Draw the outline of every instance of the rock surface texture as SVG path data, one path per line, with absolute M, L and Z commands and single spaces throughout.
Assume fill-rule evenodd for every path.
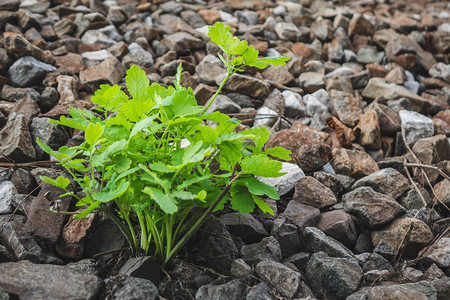
M 355 300 L 412 299 L 447 300 L 450 294 L 450 8 L 448 1 L 318 0 L 156 0 L 1 0 L 0 5 L 0 299 L 340 299 Z M 292 151 L 291 160 L 282 161 L 284 176 L 259 179 L 276 188 L 280 199 L 262 198 L 274 212 L 274 216 L 257 210 L 247 216 L 233 211 L 231 205 L 207 218 L 202 227 L 161 272 L 158 263 L 151 257 L 130 258 L 128 245 L 119 228 L 98 212 L 79 220 L 49 211 L 49 200 L 55 200 L 63 191 L 43 183 L 40 176 L 55 178 L 61 175 L 68 177 L 36 143 L 37 137 L 54 149 L 67 145 L 80 145 L 84 140 L 84 134 L 47 121 L 68 115 L 69 106 L 89 110 L 101 118 L 90 99 L 102 83 L 126 87 L 124 76 L 130 66 L 137 65 L 144 70 L 151 84 L 173 85 L 178 64 L 183 64 L 181 84 L 192 89 L 199 105 L 205 105 L 218 89 L 227 72 L 217 54 L 222 52 L 207 36 L 209 26 L 218 21 L 230 26 L 233 34 L 258 50 L 261 57 L 286 56 L 291 59 L 283 66 L 271 66 L 265 69 L 247 68 L 231 77 L 209 111 L 219 111 L 243 121 L 239 128 L 266 127 L 270 133 L 265 149 L 281 146 Z M 60 210 L 72 209 L 75 203 L 71 197 L 65 197 L 57 204 Z M 69 188 L 78 196 L 83 197 L 72 183 Z

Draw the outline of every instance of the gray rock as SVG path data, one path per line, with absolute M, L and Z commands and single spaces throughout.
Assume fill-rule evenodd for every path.
M 354 254 L 346 247 L 341 243 L 330 237 L 317 228 L 313 227 L 306 227 L 304 231 L 305 242 L 309 249 L 309 253 L 315 253 L 320 251 L 325 252 L 328 256 L 335 257 L 340 257 L 349 258 L 355 260 Z
M 81 260 L 67 264 L 66 266 L 81 273 L 86 274 L 98 276 L 100 276 L 100 272 L 98 268 L 98 264 L 96 260 L 94 259 L 81 259 Z
M 387 260 L 382 256 L 376 253 L 371 253 L 367 261 L 363 263 L 363 264 L 362 268 L 364 272 L 367 272 L 373 270 L 387 270 L 392 271 L 393 269 L 391 265 L 388 260 Z
M 384 56 L 384 52 L 379 52 L 374 48 L 370 47 L 366 47 L 362 46 L 359 50 L 357 54 L 357 60 L 359 63 L 366 64 L 376 63 L 379 64 L 381 63 Z
M 331 113 L 335 116 L 344 124 L 348 126 L 353 127 L 358 123 L 363 113 L 361 108 L 359 107 L 358 102 L 352 95 L 341 91 L 336 90 L 332 90 L 330 94 L 330 109 Z
M 415 94 L 418 94 L 420 89 L 420 83 L 416 81 L 405 81 L 403 85 L 406 89 Z
M 306 109 L 306 114 L 309 116 L 314 116 L 319 115 L 323 113 L 327 113 L 328 109 L 326 105 L 321 101 L 311 94 L 310 94 L 303 96 L 303 102 L 305 103 Z
M 219 285 L 205 285 L 199 288 L 195 296 L 195 300 L 215 300 L 236 299 L 244 299 L 244 296 L 247 292 L 248 288 L 246 284 L 239 280 L 233 280 L 226 283 Z
M 355 216 L 364 224 L 372 228 L 387 224 L 399 216 L 405 213 L 405 209 L 393 199 L 389 196 L 376 192 L 370 187 L 358 187 L 353 191 L 343 195 L 342 200 L 345 211 Z
M 374 190 L 381 193 L 386 194 L 390 196 L 396 201 L 405 191 L 409 189 L 410 183 L 408 179 L 395 169 L 391 168 L 386 168 L 378 171 L 360 179 L 356 181 L 352 187 L 352 190 L 362 186 L 369 186 Z
M 339 195 L 344 192 L 348 191 L 352 188 L 351 187 L 355 181 L 356 180 L 351 177 L 346 175 L 340 174 L 331 174 L 326 172 L 321 171 L 317 172 L 314 172 L 314 177 L 318 180 L 324 185 L 332 190 L 335 195 Z
M 202 60 L 196 67 L 196 74 L 197 72 L 199 82 L 211 85 L 215 84 L 215 79 L 220 75 L 226 73 L 226 69 L 222 66 L 224 65 L 216 55 L 207 54 Z
M 14 62 L 8 70 L 8 74 L 11 81 L 14 85 L 21 87 L 28 87 L 40 84 L 44 78 L 47 73 L 51 72 L 57 69 L 51 65 L 38 60 L 33 57 L 29 56 L 25 56 L 20 58 Z
M 277 262 L 269 261 L 262 261 L 256 265 L 255 271 L 258 276 L 265 282 L 275 287 L 276 290 L 282 295 L 288 298 L 293 298 L 298 288 L 301 281 L 301 277 L 300 273 L 294 271 L 282 264 Z
M 295 253 L 299 250 L 301 246 L 300 239 L 297 226 L 293 225 L 286 221 L 286 219 L 282 217 L 278 217 L 278 218 L 274 220 L 273 226 L 271 231 L 271 235 L 275 237 L 279 243 L 281 249 L 282 257 L 285 258 Z
M 450 238 L 446 237 L 442 237 L 439 241 L 430 248 L 424 253 L 424 256 L 427 261 L 432 263 L 436 263 L 439 267 L 444 268 L 448 268 L 450 265 Z
M 373 250 L 373 253 L 375 253 L 379 254 L 385 258 L 389 261 L 391 261 L 395 258 L 398 253 L 398 251 L 389 243 L 387 241 L 381 240 L 376 246 Z
M 357 150 L 350 150 L 343 148 L 336 148 L 332 150 L 333 160 L 332 164 L 335 171 L 342 174 L 354 177 L 355 178 L 360 178 L 371 174 L 379 170 L 378 166 L 374 160 L 366 152 Z
M 38 138 L 45 144 L 49 146 L 54 150 L 58 149 L 66 143 L 69 138 L 68 134 L 61 125 L 49 123 L 50 119 L 51 118 L 43 117 L 41 118 L 34 118 L 30 126 L 32 141 L 34 141 Z M 34 143 L 35 145 L 36 157 L 40 159 L 45 159 L 46 153 L 38 145 Z
M 152 281 L 140 278 L 127 276 L 120 279 L 118 283 L 117 281 L 112 288 L 112 299 L 122 300 L 131 300 L 135 299 L 150 300 L 156 299 L 158 293 L 158 289 Z
M 222 113 L 227 114 L 239 113 L 241 109 L 241 107 L 230 99 L 230 98 L 224 95 L 218 95 L 212 104 L 208 109 L 207 112 L 213 112 L 218 111 Z
M 274 89 L 265 100 L 263 105 L 275 111 L 279 115 L 284 115 L 285 113 L 285 105 L 284 100 L 282 94 L 278 89 Z
M 238 236 L 246 243 L 255 243 L 259 242 L 263 238 L 269 235 L 260 222 L 250 214 L 243 214 L 239 212 L 235 212 L 233 213 L 228 213 L 221 216 L 220 215 L 220 219 L 225 225 L 233 235 Z
M 300 74 L 299 79 L 300 85 L 303 90 L 308 93 L 313 93 L 320 89 L 325 87 L 325 76 L 317 72 L 305 72 Z
M 12 206 L 14 197 L 18 194 L 18 192 L 14 185 L 11 181 L 4 181 L 0 183 L 0 214 L 7 214 L 11 213 L 14 209 L 13 204 Z
M 57 104 L 58 104 L 59 98 L 59 94 L 56 88 L 52 87 L 46 87 L 42 93 L 38 105 L 42 113 L 43 112 L 44 113 L 48 111 L 52 108 Z
M 423 201 L 415 189 L 412 189 L 409 191 L 402 197 L 398 200 L 400 204 L 406 208 L 407 210 L 416 209 L 420 209 L 425 205 Z M 419 186 L 419 190 L 425 201 L 425 203 L 430 204 L 432 203 L 432 199 L 430 195 L 427 190 L 422 187 Z
M 274 237 L 271 236 L 264 238 L 261 242 L 253 244 L 248 245 L 244 245 L 241 249 L 242 259 L 251 265 L 255 265 L 261 261 L 268 260 L 277 262 L 281 261 L 282 258 L 280 246 L 277 240 Z
M 439 300 L 443 300 L 447 299 L 447 298 L 450 293 L 450 277 L 445 277 L 437 279 L 431 280 L 428 282 L 436 289 L 437 293 L 437 299 Z
M 281 22 L 277 22 L 274 29 L 279 38 L 283 40 L 287 40 L 295 42 L 299 40 L 301 33 L 299 29 L 292 23 Z
M 105 34 L 101 32 L 98 30 L 89 30 L 85 32 L 81 38 L 82 42 L 86 43 L 87 44 L 97 44 L 97 43 L 106 45 L 107 46 L 111 46 L 115 44 L 116 42 L 115 40 L 109 37 Z
M 269 129 L 270 128 L 274 125 L 279 116 L 277 112 L 265 106 L 261 106 L 257 111 L 255 118 L 254 125 L 254 127 L 265 127 Z
M 286 174 L 279 177 L 257 177 L 260 181 L 264 183 L 272 186 L 277 188 L 277 193 L 281 196 L 286 194 L 294 188 L 296 181 L 300 178 L 305 176 L 305 175 L 301 168 L 296 164 L 289 163 L 283 162 L 282 164 L 282 168 L 281 172 L 285 172 Z
M 11 182 L 13 183 L 17 190 L 19 194 L 25 194 L 25 195 L 30 193 L 37 187 L 36 182 L 33 177 L 29 171 L 23 168 L 19 168 L 14 171 L 14 172 L 11 178 Z
M 434 133 L 434 128 L 433 123 L 431 119 L 425 116 L 414 111 L 402 110 L 398 112 L 401 120 L 402 131 L 404 129 L 406 138 L 406 143 L 412 144 L 423 138 L 431 137 Z
M 313 254 L 307 265 L 306 275 L 311 286 L 317 292 L 326 299 L 343 299 L 355 292 L 358 288 L 364 273 L 359 266 L 354 260 L 346 258 L 341 258 L 329 257 L 323 252 L 319 252 L 314 254 Z
M 262 282 L 252 287 L 247 294 L 246 298 L 244 299 L 249 300 L 273 300 L 273 298 L 270 293 L 271 289 L 265 282 Z
M 173 50 L 177 52 L 180 52 L 186 49 L 196 50 L 204 47 L 204 42 L 199 39 L 194 37 L 188 33 L 184 32 L 178 32 L 173 34 L 165 35 L 162 42 L 169 50 Z
M 133 65 L 137 65 L 141 67 L 144 67 L 149 68 L 153 66 L 154 62 L 154 60 L 152 54 L 146 50 L 136 43 L 131 43 L 128 48 L 129 52 L 129 53 L 124 56 L 122 60 L 123 65 L 127 68 L 130 68 L 132 64 Z
M 436 63 L 438 64 L 433 65 L 429 71 L 429 74 L 434 78 L 439 78 L 444 80 L 448 82 L 450 82 L 450 65 L 440 62 Z
M 86 60 L 98 61 L 102 61 L 108 57 L 113 56 L 110 52 L 104 49 L 102 50 L 85 52 L 81 54 L 82 58 Z
M 249 278 L 253 275 L 253 271 L 251 267 L 242 259 L 235 259 L 237 260 L 233 260 L 231 267 L 231 275 L 236 278 Z
M 103 281 L 98 276 L 83 274 L 65 266 L 60 266 L 45 264 L 35 264 L 25 261 L 16 263 L 6 263 L 0 264 L 0 285 L 8 292 L 16 295 L 23 299 L 96 299 L 100 290 L 103 285 Z

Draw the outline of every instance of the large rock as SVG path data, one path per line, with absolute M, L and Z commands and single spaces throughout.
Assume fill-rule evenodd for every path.
M 56 68 L 51 65 L 38 60 L 31 56 L 24 56 L 14 62 L 8 70 L 8 74 L 11 81 L 14 85 L 21 87 L 28 87 L 40 84 L 46 75 L 48 73 L 56 70 Z
M 390 196 L 396 200 L 410 187 L 410 183 L 408 179 L 395 169 L 391 168 L 386 168 L 378 171 L 360 179 L 356 181 L 352 187 L 354 189 L 363 186 L 368 186 L 372 188 L 377 192 L 385 194 Z
M 307 176 L 301 178 L 297 180 L 295 187 L 295 191 L 293 199 L 303 204 L 309 205 L 321 209 L 325 207 L 331 206 L 337 203 L 337 199 L 333 193 L 330 189 L 326 187 L 316 179 L 313 177 Z
M 354 254 L 346 247 L 341 243 L 331 237 L 327 236 L 327 235 L 317 228 L 313 227 L 306 227 L 304 230 L 304 234 L 305 242 L 308 248 L 310 253 L 315 253 L 321 251 L 325 252 L 328 256 L 335 257 L 340 257 L 353 259 L 355 260 Z
M 158 290 L 154 283 L 149 280 L 134 277 L 126 276 L 120 278 L 114 285 L 111 289 L 112 299 L 119 299 L 128 300 L 137 299 L 154 300 L 158 295 Z
M 294 78 L 292 74 L 290 73 L 289 68 L 289 67 L 285 65 L 283 66 L 271 66 L 264 70 L 262 74 L 264 78 L 278 83 L 282 85 L 290 85 L 294 82 Z
M 324 232 L 327 235 L 335 239 L 351 249 L 355 244 L 357 240 L 357 234 L 355 226 L 351 216 L 343 210 L 333 210 L 328 212 L 322 213 L 319 223 L 317 224 L 317 228 Z
M 323 252 L 319 252 L 314 254 L 313 254 L 307 265 L 306 275 L 311 287 L 321 295 L 325 299 L 344 299 L 351 294 L 355 292 L 358 288 L 363 276 L 363 272 L 359 266 L 354 260 L 346 258 L 340 258 L 330 257 Z
M 224 89 L 230 92 L 243 94 L 249 96 L 253 98 L 258 98 L 264 96 L 268 94 L 270 85 L 267 83 L 261 80 L 251 76 L 239 74 L 235 73 L 228 79 L 224 87 Z M 226 75 L 227 74 L 223 74 L 216 77 L 215 81 L 218 86 L 220 86 L 222 82 Z
M 433 136 L 434 132 L 434 128 L 433 124 L 432 119 L 414 111 L 404 110 L 400 110 L 399 114 L 401 121 L 401 126 L 405 133 L 406 140 L 405 142 L 409 144 L 413 144 L 419 140 L 425 138 Z
M 223 68 L 223 64 L 217 56 L 209 54 L 203 58 L 201 62 L 196 66 L 196 70 L 198 77 L 199 82 L 211 85 L 215 83 L 215 78 L 220 75 L 226 73 L 226 69 Z
M 361 117 L 361 118 L 355 130 L 359 130 L 359 136 L 360 144 L 366 148 L 370 150 L 375 150 L 380 149 L 382 145 L 382 141 L 380 125 L 378 115 L 375 111 L 370 109 L 366 109 L 365 113 Z
M 275 237 L 278 242 L 279 242 L 281 250 L 282 255 L 283 259 L 298 252 L 301 248 L 301 243 L 299 234 L 297 226 L 293 224 L 283 217 L 278 217 L 274 220 L 271 232 L 271 236 Z
M 14 198 L 18 193 L 17 189 L 11 181 L 4 181 L 0 183 L 0 215 L 4 214 L 8 214 L 13 212 L 13 204 Z
M 423 222 L 417 219 L 409 218 L 402 218 L 394 221 L 384 229 L 377 231 L 373 231 L 371 236 L 373 245 L 378 245 L 383 240 L 389 243 L 397 250 L 402 246 L 404 252 L 402 253 L 407 257 L 415 257 L 419 251 L 430 243 L 433 239 L 433 235 L 429 227 Z M 404 244 L 401 244 L 403 240 Z
M 256 274 L 264 281 L 275 287 L 276 290 L 282 295 L 290 299 L 293 298 L 296 293 L 301 281 L 301 276 L 299 272 L 294 271 L 282 264 L 277 262 L 269 261 L 262 261 L 256 265 L 255 270 Z
M 366 108 L 374 110 L 377 113 L 379 121 L 381 133 L 384 135 L 392 135 L 401 130 L 401 121 L 397 113 L 393 111 L 387 106 L 376 101 L 374 101 Z
M 438 265 L 439 267 L 444 268 L 448 268 L 450 265 L 450 238 L 448 237 L 442 237 L 441 239 L 436 242 L 433 246 L 426 250 L 423 254 L 426 261 L 430 263 L 434 263 Z
M 243 214 L 239 212 L 235 212 L 222 215 L 220 219 L 225 225 L 233 235 L 238 236 L 246 243 L 255 243 L 259 242 L 263 238 L 269 235 L 260 222 L 250 214 Z
M 28 121 L 27 117 L 23 114 L 18 114 L 14 112 L 9 115 L 7 124 L 5 126 L 0 132 L 0 154 L 6 157 L 10 158 L 16 162 L 33 161 L 36 157 L 36 153 L 34 149 L 30 133 L 28 129 Z
M 53 150 L 57 150 L 66 143 L 69 138 L 68 134 L 62 126 L 57 124 L 53 124 L 49 122 L 50 118 L 42 117 L 44 118 L 34 118 L 30 126 L 32 141 L 34 141 L 38 138 L 44 143 L 51 147 Z M 42 160 L 46 155 L 44 151 L 36 144 L 35 151 L 36 149 L 36 156 Z
M 362 151 L 356 150 L 351 150 L 343 148 L 335 148 L 332 152 L 333 160 L 332 164 L 335 171 L 342 174 L 351 176 L 355 178 L 360 178 L 371 174 L 379 170 L 378 166 L 375 162 L 370 155 Z
M 154 60 L 152 54 L 140 46 L 139 44 L 135 43 L 131 43 L 128 47 L 128 51 L 129 51 L 122 59 L 122 63 L 126 68 L 130 68 L 132 65 L 136 65 L 142 68 L 150 68 L 154 65 Z
M 125 68 L 120 62 L 117 58 L 112 56 L 113 57 L 108 57 L 99 64 L 86 69 L 80 72 L 80 82 L 88 86 L 93 90 L 97 89 L 100 84 L 107 84 L 112 85 L 116 84 L 122 80 L 126 72 Z
M 8 55 L 15 59 L 26 56 L 31 56 L 38 60 L 43 60 L 43 54 L 41 49 L 31 43 L 24 37 L 16 33 L 9 32 L 5 32 L 3 36 L 4 40 L 4 45 Z
M 336 90 L 332 90 L 330 94 L 330 109 L 332 114 L 339 118 L 341 122 L 348 126 L 353 127 L 358 123 L 360 119 L 363 114 L 362 110 L 359 106 L 358 100 L 353 96 L 351 94 Z
M 180 52 L 186 49 L 196 50 L 204 47 L 204 42 L 201 40 L 185 32 L 179 32 L 169 35 L 165 35 L 162 42 L 168 49 L 173 51 Z
M 67 267 L 44 264 L 35 264 L 25 261 L 24 262 L 12 263 L 12 262 L 0 264 L 0 286 L 9 293 L 17 295 L 21 299 L 96 299 L 104 283 L 99 277 L 92 275 L 86 275 Z
M 313 93 L 320 89 L 324 88 L 326 83 L 325 80 L 325 76 L 317 72 L 305 72 L 300 74 L 299 78 L 300 86 L 306 93 Z
M 384 79 L 375 77 L 370 79 L 368 83 L 362 92 L 362 96 L 373 99 L 377 98 L 381 95 L 387 100 L 393 100 L 403 98 L 410 100 L 414 107 L 418 111 L 427 110 L 430 104 L 426 99 L 415 94 L 408 90 L 402 86 L 391 83 L 387 83 Z
M 199 288 L 195 295 L 195 300 L 224 299 L 240 299 L 246 294 L 248 290 L 248 286 L 240 280 L 236 279 L 223 284 L 215 285 L 205 285 Z
M 387 224 L 400 215 L 405 213 L 405 209 L 393 199 L 389 196 L 376 192 L 370 187 L 360 187 L 355 189 L 355 190 L 344 195 L 342 199 L 345 211 L 355 216 L 364 224 L 370 227 L 376 227 Z
M 419 282 L 417 283 L 398 284 L 387 286 L 377 286 L 372 288 L 369 292 L 367 296 L 367 300 L 380 300 L 403 299 L 432 300 L 437 299 L 437 291 L 430 283 L 426 282 Z
M 311 226 L 315 226 L 320 219 L 320 210 L 314 207 L 302 204 L 294 200 L 290 200 L 285 210 L 281 216 L 285 218 L 297 226 L 301 231 L 306 227 Z
M 261 261 L 268 260 L 277 262 L 281 261 L 282 257 L 280 246 L 277 240 L 272 236 L 264 238 L 261 242 L 253 244 L 248 245 L 244 245 L 241 249 L 242 257 L 247 263 L 251 265 L 255 265 Z
M 266 143 L 265 148 L 277 147 L 282 147 L 291 151 L 292 162 L 295 162 L 300 168 L 306 172 L 315 171 L 319 169 L 329 161 L 331 152 L 331 148 L 322 136 L 324 133 L 307 126 L 302 125 L 279 131 L 271 136 L 268 142 Z
M 65 216 L 60 214 L 49 211 L 49 202 L 48 197 L 53 200 L 59 199 L 61 202 L 60 207 L 61 211 L 67 211 L 70 205 L 71 197 L 59 198 L 59 196 L 66 192 L 63 190 L 45 183 L 38 195 L 33 201 L 30 206 L 30 210 L 28 216 L 27 223 L 26 223 L 35 237 L 42 242 L 51 245 L 55 244 L 59 237 L 64 224 Z

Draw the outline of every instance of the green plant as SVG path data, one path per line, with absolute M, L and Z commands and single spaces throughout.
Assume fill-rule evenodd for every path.
M 78 200 L 76 205 L 85 209 L 75 218 L 82 218 L 94 211 L 102 211 L 117 224 L 129 242 L 136 255 L 147 254 L 155 256 L 165 265 L 213 211 L 222 209 L 231 196 L 231 207 L 243 213 L 251 213 L 257 205 L 263 212 L 274 213 L 260 197 L 264 195 L 278 200 L 276 189 L 257 180 L 254 176 L 273 177 L 281 176 L 281 162 L 273 160 L 268 155 L 289 160 L 290 151 L 278 147 L 262 150 L 270 135 L 266 128 L 252 128 L 237 133 L 233 131 L 240 122 L 218 112 L 206 112 L 208 107 L 198 106 L 192 90 L 180 86 L 180 78 L 182 69 L 180 64 L 174 86 L 165 88 L 156 83 L 150 84 L 145 72 L 133 65 L 127 72 L 125 80 L 131 99 L 118 86 L 102 85 L 91 99 L 98 107 L 99 116 L 90 111 L 70 108 L 70 117 L 61 117 L 59 121 L 51 120 L 55 124 L 60 124 L 85 132 L 85 141 L 77 147 L 62 147 L 55 151 L 37 139 L 38 144 L 50 155 L 56 158 L 81 188 L 85 196 L 81 198 L 68 188 L 70 180 L 61 176 L 54 180 L 44 176 L 41 180 L 66 190 L 65 196 L 72 196 Z M 229 77 L 244 66 L 263 68 L 270 64 L 277 65 L 284 64 L 287 58 L 258 58 L 258 50 L 231 35 L 229 27 L 217 23 L 209 29 L 210 38 L 225 52 L 225 58 L 219 55 L 227 67 L 227 75 L 211 102 L 215 99 Z M 205 125 L 205 121 L 216 122 L 215 128 Z

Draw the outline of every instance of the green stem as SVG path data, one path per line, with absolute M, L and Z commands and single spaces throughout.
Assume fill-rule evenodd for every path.
M 216 92 L 211 100 L 206 107 L 202 110 L 200 114 L 203 115 L 208 109 L 212 104 L 221 91 L 224 86 L 226 82 L 229 78 L 230 77 L 235 73 L 229 69 L 226 76 L 222 82 L 219 88 Z
M 235 180 L 236 180 L 241 176 L 243 172 L 239 172 L 239 173 L 233 176 L 230 180 L 216 200 L 213 203 L 200 217 L 195 223 L 182 238 L 178 242 L 170 252 L 165 259 L 164 266 L 170 260 L 172 256 L 176 254 L 179 250 L 192 236 L 201 225 L 204 221 L 212 212 L 221 201 L 228 193 L 231 187 Z
M 146 254 L 148 250 L 147 238 L 147 234 L 144 217 L 143 218 L 142 212 L 138 211 L 136 211 L 136 213 L 138 217 L 139 223 L 141 230 L 141 243 L 140 241 L 141 247 Z
M 123 235 L 124 235 L 130 246 L 130 247 L 135 250 L 133 252 L 137 251 L 137 250 L 136 246 L 133 246 L 133 242 L 135 241 L 135 238 L 133 239 L 130 234 L 125 225 L 121 222 L 119 218 L 118 218 L 105 206 L 104 205 L 103 210 L 106 214 L 119 228 Z
M 133 243 L 134 246 L 132 246 L 135 250 L 137 254 L 139 247 L 134 229 L 129 217 L 129 215 L 121 205 L 117 203 L 117 205 L 119 208 L 123 216 L 124 217 L 129 229 Z

